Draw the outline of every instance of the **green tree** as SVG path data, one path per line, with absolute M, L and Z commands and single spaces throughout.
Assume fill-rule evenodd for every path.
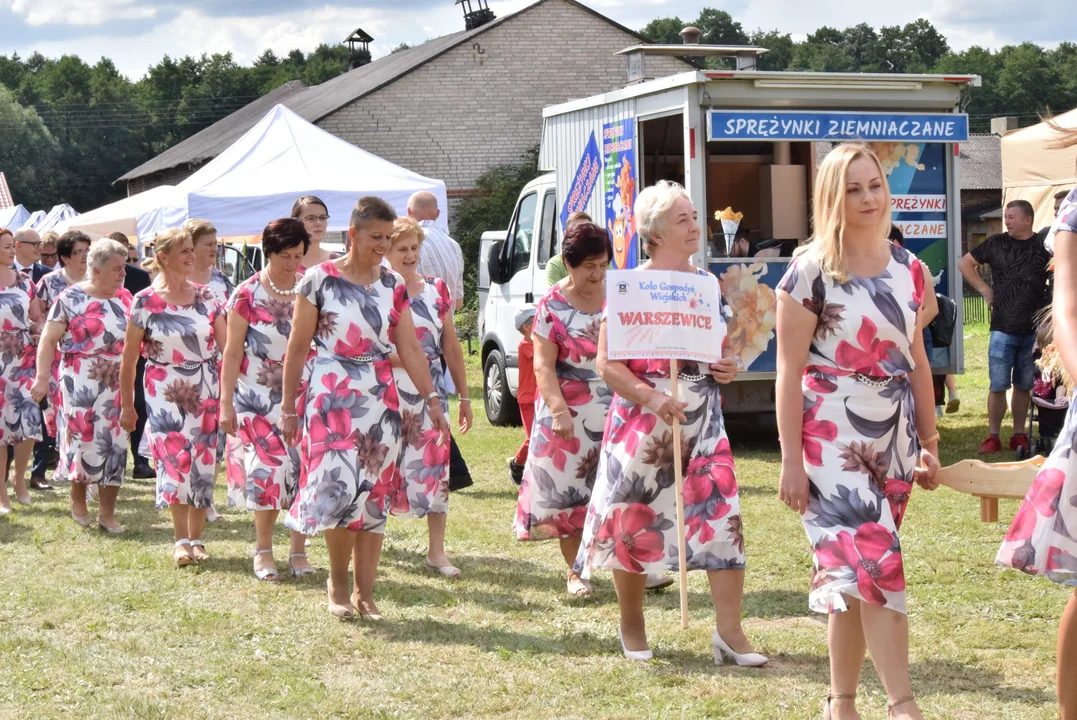
M 853 27 L 847 28 L 842 34 L 841 46 L 852 61 L 853 66 L 860 72 L 878 72 L 882 70 L 879 55 L 879 37 L 874 28 L 864 22 Z
M 412 45 L 407 44 L 409 43 L 402 42 L 391 50 L 390 54 L 394 54 L 406 50 L 411 49 Z
M 828 43 L 815 44 L 806 42 L 795 46 L 789 68 L 791 70 L 822 72 L 850 72 L 856 69 L 853 61 L 841 46 Z
M 55 185 L 60 169 L 60 146 L 35 110 L 19 105 L 13 92 L 5 87 L 0 87 L 0 166 L 4 171 L 15 201 L 31 208 L 50 208 L 55 203 L 56 191 Z
M 686 25 L 679 17 L 664 17 L 653 20 L 639 32 L 651 42 L 658 44 L 680 44 L 682 40 L 679 34 Z
M 767 53 L 759 56 L 758 69 L 768 71 L 783 71 L 789 69 L 795 44 L 790 34 L 786 33 L 781 33 L 776 30 L 765 32 L 757 29 L 750 37 L 751 44 L 768 49 Z
M 1030 43 L 1022 43 L 1007 54 L 998 75 L 997 88 L 999 96 L 1006 99 L 1009 108 L 1020 109 L 1024 113 L 1034 113 L 1042 110 L 1049 106 L 1057 106 L 1060 99 L 1061 78 L 1041 46 Z

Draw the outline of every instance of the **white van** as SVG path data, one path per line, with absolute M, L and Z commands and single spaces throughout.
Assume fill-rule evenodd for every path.
M 554 173 L 539 177 L 527 184 L 521 193 L 508 230 L 483 233 L 480 255 L 478 336 L 481 340 L 484 397 L 487 417 L 493 425 L 514 425 L 520 422 L 516 399 L 518 384 L 517 348 L 523 336 L 515 329 L 514 318 L 519 310 L 532 305 L 547 291 L 546 268 L 548 261 L 560 251 L 560 233 Z

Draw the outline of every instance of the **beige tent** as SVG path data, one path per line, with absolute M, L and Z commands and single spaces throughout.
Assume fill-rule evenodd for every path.
M 1054 194 L 1061 190 L 1070 190 L 1077 182 L 1077 145 L 1062 150 L 1052 147 L 1059 135 L 1046 123 L 1039 124 L 1007 134 L 1001 141 L 1004 204 L 1017 199 L 1029 200 L 1036 212 L 1034 228 L 1039 229 L 1054 223 Z M 1066 128 L 1077 128 L 1077 108 L 1054 118 L 1059 125 Z

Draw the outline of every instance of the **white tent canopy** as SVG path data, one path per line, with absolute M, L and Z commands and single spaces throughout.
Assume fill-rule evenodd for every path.
M 180 204 L 174 186 L 159 186 L 80 215 L 59 224 L 56 229 L 60 232 L 71 230 L 79 230 L 88 234 L 93 240 L 117 231 L 122 232 L 134 242 L 148 242 L 165 227 L 163 216 L 168 208 L 172 208 Z
M 13 207 L 5 208 L 0 209 L 0 227 L 7 228 L 13 230 L 21 228 L 26 221 L 30 217 L 30 213 L 20 204 Z
M 217 226 L 219 236 L 257 235 L 273 219 L 289 216 L 296 198 L 313 194 L 326 202 L 330 218 L 328 231 L 342 231 L 348 228 L 351 212 L 360 196 L 375 195 L 389 202 L 399 214 L 405 214 L 409 196 L 423 189 L 434 194 L 443 212 L 438 222 L 446 228 L 447 189 L 442 181 L 426 178 L 367 152 L 313 125 L 282 105 L 277 105 L 254 127 L 211 162 L 176 187 L 179 205 L 166 211 L 164 219 L 166 226 L 173 227 L 192 217 L 205 218 Z
M 1004 203 L 1020 199 L 1030 201 L 1036 213 L 1034 228 L 1039 229 L 1054 223 L 1054 194 L 1062 190 L 1072 189 L 1077 182 L 1077 145 L 1066 148 L 1055 148 L 1059 135 L 1049 124 L 1042 123 L 1007 134 L 1001 141 Z M 1064 128 L 1077 128 L 1077 108 L 1055 117 L 1055 123 Z
M 20 228 L 30 228 L 35 229 L 45 220 L 47 213 L 42 210 L 32 212 Z
M 79 215 L 69 204 L 61 204 L 53 207 L 52 209 L 40 223 L 34 226 L 39 234 L 54 230 L 60 225 Z

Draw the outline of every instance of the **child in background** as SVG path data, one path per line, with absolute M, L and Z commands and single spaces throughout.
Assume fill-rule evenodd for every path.
M 522 483 L 523 471 L 527 459 L 534 415 L 534 404 L 537 387 L 534 369 L 534 345 L 532 339 L 533 322 L 536 312 L 534 306 L 519 311 L 515 318 L 515 326 L 523 336 L 518 347 L 518 390 L 517 399 L 526 436 L 516 455 L 508 460 L 511 479 L 518 486 Z

